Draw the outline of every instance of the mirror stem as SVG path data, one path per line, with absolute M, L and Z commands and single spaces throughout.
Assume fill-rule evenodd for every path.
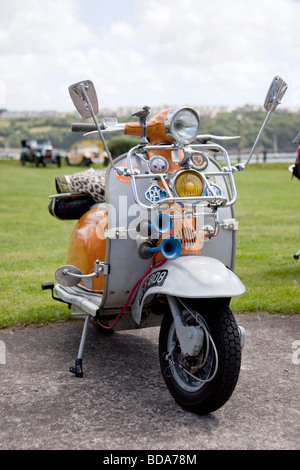
M 85 88 L 84 83 L 81 83 L 80 85 L 84 96 L 88 105 L 94 121 L 96 127 L 104 146 L 104 148 L 106 152 L 112 166 L 115 170 L 117 169 L 112 158 L 105 139 L 102 132 L 98 121 L 93 109 L 93 107 L 91 103 L 88 95 Z
M 274 109 L 270 109 L 260 130 L 254 143 L 249 155 L 246 163 L 245 164 L 246 167 L 250 161 L 254 151 L 256 147 L 262 133 L 272 112 L 273 110 Z
M 278 97 L 279 97 L 283 87 L 286 84 L 284 83 L 283 83 L 280 88 L 267 115 L 263 124 L 259 132 L 251 150 L 246 163 L 245 162 L 245 167 L 247 166 L 250 161 L 257 144 L 264 129 L 268 121 L 271 114 L 278 104 L 280 104 L 280 101 L 278 101 Z

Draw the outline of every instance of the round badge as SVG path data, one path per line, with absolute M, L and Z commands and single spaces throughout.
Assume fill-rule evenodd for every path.
M 163 173 L 167 171 L 169 166 L 168 161 L 163 157 L 159 155 L 157 155 L 150 158 L 149 163 L 150 168 L 153 173 Z
M 193 165 L 193 167 L 197 169 L 198 170 L 203 170 L 207 168 L 208 164 L 208 158 L 202 153 L 195 153 L 197 154 L 193 154 L 191 158 Z
M 210 185 L 214 191 L 216 196 L 221 196 L 222 194 L 221 188 L 215 184 L 210 184 Z M 206 189 L 205 196 L 212 196 L 212 194 L 208 187 Z

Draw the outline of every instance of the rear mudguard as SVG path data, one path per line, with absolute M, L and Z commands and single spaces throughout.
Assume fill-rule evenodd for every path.
M 245 287 L 236 275 L 219 260 L 204 256 L 190 255 L 188 256 L 182 256 L 174 260 L 169 260 L 159 268 L 153 270 L 144 280 L 140 285 L 134 301 L 132 305 L 132 315 L 135 322 L 139 325 L 141 320 L 141 316 L 143 305 L 147 302 L 147 298 L 154 294 L 162 294 L 180 297 L 191 298 L 229 298 L 239 296 L 245 293 Z

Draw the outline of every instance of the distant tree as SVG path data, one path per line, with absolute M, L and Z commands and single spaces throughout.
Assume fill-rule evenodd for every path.
M 125 136 L 118 136 L 111 138 L 107 143 L 112 156 L 114 158 L 124 153 L 128 152 L 130 148 L 137 145 L 140 142 L 137 138 Z
M 79 119 L 73 114 L 68 114 L 63 117 L 7 118 L 2 118 L 1 113 L 4 109 L 0 109 L 0 137 L 12 147 L 21 147 L 21 140 L 30 137 L 50 139 L 56 148 L 68 150 L 71 146 L 83 134 L 71 133 L 71 123 Z M 243 114 L 240 126 L 241 136 L 240 145 L 242 152 L 252 147 L 254 141 L 266 115 L 265 111 L 261 109 L 253 111 L 246 108 L 240 108 L 229 112 L 224 112 L 213 118 L 200 117 L 200 134 L 211 134 L 232 136 L 238 134 L 238 127 L 237 114 Z M 295 151 L 295 145 L 291 142 L 300 130 L 300 113 L 295 113 L 278 108 L 271 117 L 261 137 L 260 146 L 268 151 L 273 151 L 275 141 L 279 151 Z M 126 136 L 118 136 L 109 140 L 109 145 L 114 156 L 127 152 L 129 148 L 136 144 L 139 140 Z M 226 141 L 226 148 L 235 151 L 237 147 L 237 140 Z M 136 117 L 129 116 L 119 118 L 119 122 L 137 121 Z M 95 134 L 94 139 L 100 138 Z

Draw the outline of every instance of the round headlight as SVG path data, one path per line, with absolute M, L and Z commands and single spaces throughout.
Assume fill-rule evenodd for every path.
M 186 108 L 177 108 L 173 109 L 167 114 L 165 122 L 165 126 L 166 134 L 170 137 L 174 138 L 176 142 L 182 144 L 186 144 L 190 143 L 195 140 L 199 132 L 200 119 L 196 111 L 192 108 L 184 107 Z
M 183 171 L 179 173 L 175 180 L 174 184 L 176 192 L 179 197 L 198 197 L 202 195 L 203 191 L 203 182 L 201 176 L 198 172 L 191 170 L 186 170 L 188 171 Z

